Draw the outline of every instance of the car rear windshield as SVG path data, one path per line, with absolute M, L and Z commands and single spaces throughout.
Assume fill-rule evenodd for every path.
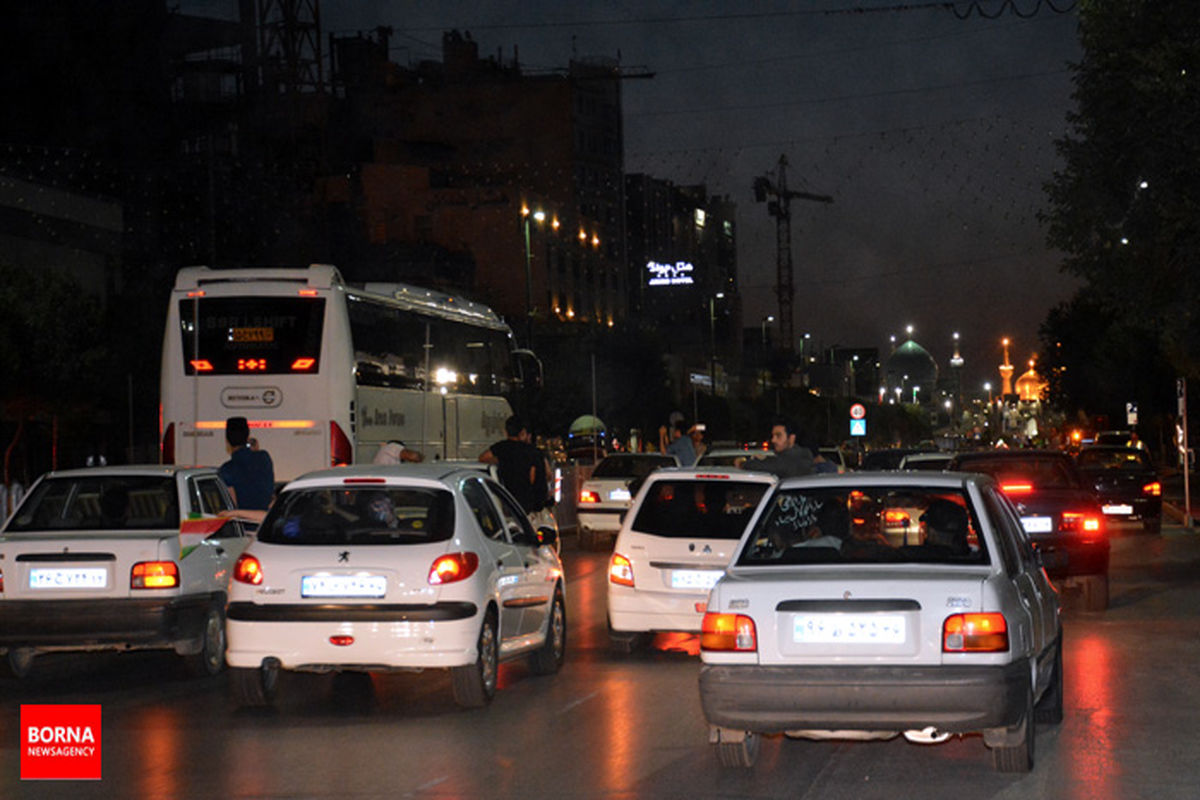
M 1081 451 L 1077 457 L 1077 463 L 1079 467 L 1093 469 L 1142 471 L 1153 468 L 1146 452 L 1135 449 L 1121 450 L 1096 449 L 1092 450 L 1086 449 Z
M 657 536 L 737 540 L 741 536 L 755 509 L 769 485 L 764 483 L 742 482 L 725 479 L 661 480 L 652 483 L 637 511 L 632 528 L 638 532 Z
M 623 456 L 621 457 L 607 457 L 597 464 L 591 475 L 592 478 L 644 478 L 656 469 L 675 465 L 675 461 L 671 458 L 662 456 Z
M 1069 457 L 1041 456 L 1018 457 L 970 458 L 958 462 L 956 466 L 959 471 L 982 473 L 992 476 L 1003 485 L 1016 481 L 1030 484 L 1034 489 L 1079 489 L 1081 485 Z
M 449 491 L 423 488 L 373 486 L 369 488 L 316 488 L 292 490 L 284 493 L 272 508 L 260 527 L 257 536 L 260 541 L 275 544 L 320 545 L 421 544 L 449 540 L 454 533 L 454 499 Z
M 989 564 L 988 552 L 972 507 L 961 490 L 904 486 L 840 486 L 836 488 L 779 490 L 773 495 L 743 547 L 737 561 L 737 566 L 768 566 L 786 564 L 882 563 L 965 564 Z
M 151 476 L 99 475 L 83 477 L 49 478 L 40 482 L 25 500 L 7 527 L 7 531 L 64 531 L 178 529 L 180 524 L 175 478 L 171 477 Z

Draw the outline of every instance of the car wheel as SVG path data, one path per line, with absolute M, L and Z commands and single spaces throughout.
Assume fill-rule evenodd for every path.
M 31 648 L 13 648 L 8 650 L 5 658 L 0 661 L 0 673 L 5 677 L 20 679 L 26 678 L 32 673 L 34 661 L 36 657 L 36 651 Z
M 184 662 L 189 673 L 196 677 L 205 677 L 217 675 L 225 668 L 225 620 L 223 608 L 219 606 L 213 606 L 207 611 L 203 632 L 201 650 L 197 653 L 184 656 Z
M 1161 533 L 1162 520 L 1161 516 L 1145 519 L 1143 521 L 1143 528 L 1146 533 L 1157 535 Z
M 1109 587 L 1107 575 L 1090 575 L 1083 578 L 1082 583 L 1084 606 L 1087 611 L 1094 612 L 1107 610 L 1109 603 Z
M 257 668 L 231 668 L 230 673 L 230 680 L 235 702 L 242 707 L 269 707 L 274 705 L 278 694 L 279 668 L 277 664 L 265 664 Z
M 477 659 L 471 664 L 451 668 L 452 689 L 455 702 L 460 706 L 466 708 L 476 708 L 485 706 L 493 699 L 496 690 L 498 673 L 498 641 L 496 617 L 495 613 L 489 610 L 484 619 L 477 642 Z
M 1035 721 L 1041 723 L 1058 724 L 1062 722 L 1064 714 L 1063 709 L 1063 653 L 1061 633 L 1055 645 L 1054 664 L 1049 686 L 1035 708 Z
M 546 639 L 542 647 L 535 652 L 531 659 L 531 667 L 536 674 L 545 675 L 556 673 L 564 661 L 567 632 L 565 606 L 561 589 L 556 588 L 552 607 L 548 621 Z
M 994 768 L 998 771 L 1012 773 L 1024 773 L 1032 770 L 1034 761 L 1035 739 L 1035 726 L 1032 687 L 1027 691 L 1025 712 L 1017 726 L 1009 729 L 1009 736 L 1017 739 L 1018 743 L 1014 745 L 994 747 L 992 751 Z
M 744 738 L 739 741 L 719 741 L 715 745 L 718 760 L 722 767 L 747 769 L 754 766 L 757 760 L 761 745 L 761 740 L 758 734 L 746 731 Z

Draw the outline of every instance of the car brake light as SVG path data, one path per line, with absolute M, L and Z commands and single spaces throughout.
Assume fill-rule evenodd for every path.
M 1100 533 L 1102 521 L 1098 515 L 1079 512 L 1063 512 L 1060 524 L 1060 530 L 1064 532 L 1085 533 Z
M 884 515 L 885 525 L 892 527 L 901 526 L 908 526 L 910 522 L 910 518 L 909 514 L 902 510 L 891 509 L 886 511 Z
M 4 571 L 0 570 L 0 594 L 4 594 L 4 579 L 3 572 Z
M 1006 619 L 1001 613 L 971 613 L 951 615 L 945 619 L 943 626 L 943 652 L 1003 652 L 1009 649 Z
M 352 645 L 355 641 L 353 636 L 347 635 L 334 635 L 329 637 L 330 643 L 335 646 L 343 646 L 341 647 Z
M 1161 496 L 1161 482 L 1155 481 L 1142 486 L 1142 490 L 1143 494 L 1155 497 Z
M 260 562 L 253 555 L 242 554 L 235 564 L 233 572 L 233 579 L 239 582 L 251 585 L 261 585 L 264 579 L 263 573 Z
M 712 612 L 708 612 L 703 616 L 700 643 L 701 650 L 718 651 L 755 652 L 757 648 L 756 629 L 753 619 L 746 615 Z
M 130 584 L 132 589 L 151 589 L 174 588 L 179 586 L 179 578 L 178 567 L 173 561 L 152 561 L 148 562 L 139 562 L 132 566 Z
M 1033 484 L 1026 482 L 1008 482 L 1001 484 L 1001 490 L 1006 494 L 1027 494 L 1033 491 Z
M 579 500 L 580 503 L 599 503 L 599 496 L 596 492 L 589 490 L 581 490 Z
M 628 558 L 618 553 L 614 553 L 610 560 L 609 575 L 609 582 L 630 587 L 634 587 L 634 579 L 631 562 Z
M 473 552 L 463 552 L 444 555 L 436 559 L 431 566 L 428 576 L 428 583 L 432 585 L 442 585 L 463 580 L 469 577 L 477 570 L 479 563 L 479 556 Z

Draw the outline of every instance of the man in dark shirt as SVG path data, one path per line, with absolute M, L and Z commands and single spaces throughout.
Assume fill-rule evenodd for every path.
M 494 444 L 479 456 L 479 461 L 497 465 L 498 479 L 520 504 L 527 514 L 535 513 L 545 507 L 547 502 L 547 480 L 545 459 L 540 450 L 531 443 L 527 427 L 521 418 L 515 415 L 508 418 L 505 423 L 507 438 Z
M 773 421 L 770 442 L 776 457 L 763 459 L 748 459 L 742 468 L 746 470 L 772 473 L 781 478 L 794 477 L 814 473 L 813 455 L 809 448 L 797 443 L 797 431 L 790 421 L 781 418 Z
M 274 480 L 273 463 L 267 451 L 251 448 L 249 441 L 249 427 L 245 417 L 229 417 L 226 422 L 225 434 L 227 443 L 226 448 L 231 457 L 217 471 L 229 488 L 235 505 L 241 509 L 267 510 L 274 492 Z

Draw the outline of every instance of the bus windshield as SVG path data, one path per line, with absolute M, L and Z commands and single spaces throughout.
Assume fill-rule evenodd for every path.
M 324 298 L 239 296 L 179 300 L 181 340 L 185 373 L 217 375 L 314 373 L 318 372 L 325 304 Z M 194 314 L 198 304 L 200 324 L 196 326 Z

